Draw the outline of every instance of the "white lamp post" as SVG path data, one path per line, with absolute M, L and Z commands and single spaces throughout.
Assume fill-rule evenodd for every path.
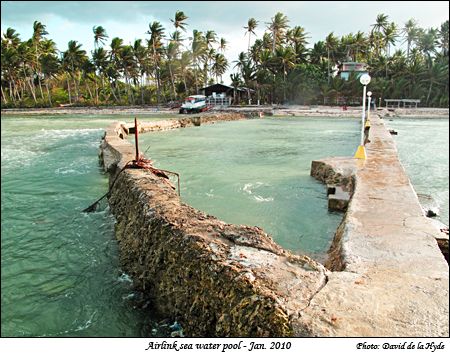
M 369 83 L 370 83 L 371 79 L 371 77 L 367 74 L 363 74 L 360 78 L 360 82 L 363 86 L 363 99 L 362 116 L 361 133 L 361 137 L 360 144 L 354 156 L 354 158 L 362 159 L 366 159 L 366 154 L 364 144 L 364 140 L 365 118 L 365 114 L 366 92 L 366 88 Z
M 372 92 L 370 91 L 367 92 L 368 102 L 367 117 L 367 121 L 365 122 L 369 121 L 370 117 L 371 101 Z

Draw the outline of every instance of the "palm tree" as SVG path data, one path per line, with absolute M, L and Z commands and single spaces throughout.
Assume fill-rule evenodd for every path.
M 178 30 L 179 28 L 185 32 L 186 32 L 186 30 L 185 25 L 186 27 L 188 23 L 182 22 L 189 18 L 181 11 L 176 11 L 174 19 L 171 19 L 171 21 L 174 25 L 175 29 L 175 31 L 171 37 L 171 41 L 177 45 L 173 48 L 171 48 L 171 51 L 175 51 L 174 56 L 173 54 L 173 59 L 177 59 L 176 58 L 178 54 L 178 48 L 181 44 L 184 39 L 182 37 L 181 39 L 181 34 Z
M 325 45 L 327 50 L 327 67 L 328 73 L 327 77 L 328 79 L 328 83 L 330 83 L 330 76 L 331 78 L 330 71 L 330 52 L 332 53 L 336 48 L 338 44 L 338 39 L 335 37 L 333 32 L 332 32 L 326 37 L 325 41 Z
M 222 53 L 225 52 L 226 48 L 228 44 L 228 43 L 225 38 L 221 38 L 219 44 L 219 49 Z
M 432 60 L 431 55 L 435 53 L 436 53 L 436 48 L 439 44 L 438 39 L 438 33 L 437 29 L 431 28 L 426 31 L 419 34 L 418 42 L 418 46 L 420 49 L 426 56 L 428 60 L 428 66 L 430 67 L 432 63 Z
M 42 24 L 42 23 L 38 21 L 34 21 L 33 26 L 33 32 L 32 39 L 33 47 L 35 51 L 35 59 L 32 64 L 34 68 L 35 73 L 38 80 L 41 96 L 42 99 L 44 99 L 44 95 L 42 90 L 41 79 L 41 73 L 39 59 L 41 52 L 40 43 L 44 36 L 48 34 L 46 30 L 46 26 Z
M 184 88 L 185 93 L 189 92 L 188 91 L 188 90 L 186 82 L 186 73 L 188 69 L 192 63 L 192 56 L 191 52 L 187 51 L 186 51 L 181 54 L 181 58 L 179 59 L 179 63 L 181 74 L 183 78 Z
M 173 101 L 176 97 L 176 92 L 174 80 L 174 76 L 172 68 L 172 62 L 175 60 L 177 52 L 177 46 L 174 42 L 170 42 L 166 48 L 166 56 L 168 61 L 168 65 L 170 76 L 171 83 L 172 85 L 173 95 L 172 99 Z
M 111 69 L 115 71 L 114 75 L 111 75 L 109 77 L 112 81 L 111 90 L 113 94 L 116 98 L 116 102 L 121 100 L 120 87 L 117 80 L 121 77 L 121 72 L 123 68 L 121 64 L 121 53 L 123 46 L 123 39 L 118 37 L 114 37 L 111 42 L 110 46 L 111 48 L 109 60 L 109 65 L 110 69 L 108 72 L 112 74 Z M 114 93 L 117 89 L 117 98 Z
M 211 69 L 216 78 L 216 83 L 218 83 L 218 77 L 221 77 L 221 82 L 222 80 L 222 76 L 226 71 L 229 67 L 228 62 L 224 55 L 220 53 L 216 53 L 214 57 L 214 61 Z
M 379 50 L 381 46 L 380 39 L 381 41 L 380 34 L 384 31 L 385 31 L 389 24 L 388 20 L 388 16 L 384 14 L 379 14 L 376 19 L 376 23 L 372 25 L 371 36 L 371 40 L 373 44 L 375 47 L 377 55 L 379 55 Z
M 283 35 L 285 30 L 288 28 L 288 24 L 289 20 L 288 19 L 285 15 L 280 12 L 279 12 L 270 20 L 272 20 L 271 24 L 270 22 L 268 28 L 272 33 L 272 52 L 275 53 L 275 49 L 276 43 L 280 43 L 282 40 Z
M 387 64 L 389 59 L 390 53 L 390 44 L 395 45 L 396 40 L 397 36 L 397 28 L 396 24 L 393 22 L 388 25 L 384 31 L 384 36 L 385 50 L 387 58 L 386 65 L 386 78 L 388 75 L 388 68 Z
M 52 106 L 51 96 L 48 85 L 50 80 L 58 73 L 59 69 L 59 63 L 58 59 L 56 55 L 56 44 L 50 39 L 46 39 L 41 42 L 41 54 L 39 66 L 42 72 L 44 83 L 46 87 L 47 94 L 50 106 Z
M 236 104 L 236 89 L 242 85 L 242 81 L 240 75 L 237 73 L 232 73 L 231 75 L 230 73 L 231 85 L 233 88 L 233 104 Z
M 326 46 L 325 42 L 319 41 L 318 42 L 314 44 L 313 48 L 309 51 L 309 61 L 311 64 L 320 65 L 324 63 L 327 53 Z
M 401 33 L 404 35 L 405 39 L 406 40 L 402 43 L 407 42 L 407 58 L 409 58 L 410 54 L 410 50 L 412 42 L 416 40 L 418 37 L 419 31 L 418 33 L 417 23 L 414 19 L 410 18 L 405 24 L 403 28 Z
M 182 22 L 189 18 L 183 13 L 185 12 L 182 11 L 176 11 L 174 19 L 170 19 L 171 22 L 173 23 L 176 30 L 179 28 L 183 30 L 184 31 L 186 31 L 185 26 L 187 26 L 187 24 L 188 23 Z
M 98 43 L 104 44 L 108 36 L 105 29 L 101 26 L 95 26 L 93 27 L 94 39 L 94 48 L 97 49 L 98 47 Z
M 433 86 L 445 85 L 445 82 L 448 82 L 448 65 L 443 65 L 440 63 L 436 63 L 431 62 L 427 69 L 423 73 L 424 81 L 429 83 L 429 87 L 426 102 L 427 107 L 429 104 Z M 441 78 L 445 78 L 444 80 Z
M 147 70 L 147 52 L 146 48 L 142 45 L 142 40 L 140 39 L 135 40 L 135 41 L 133 45 L 133 52 L 135 61 L 139 75 L 140 81 L 139 79 L 139 84 L 141 95 L 141 102 L 142 106 L 144 104 L 143 87 L 144 87 L 143 83 L 143 79 L 145 74 Z
M 295 57 L 293 52 L 291 48 L 287 47 L 285 48 L 281 47 L 276 50 L 276 57 L 280 64 L 283 72 L 283 79 L 284 85 L 283 96 L 285 102 L 286 100 L 286 78 L 288 69 L 289 69 L 295 65 L 294 63 L 294 59 Z
M 197 95 L 199 91 L 198 84 L 197 74 L 199 70 L 199 62 L 201 58 L 206 54 L 207 48 L 204 38 L 203 33 L 194 29 L 193 32 L 192 43 L 191 48 L 192 58 L 194 69 L 193 67 L 196 90 Z
M 16 32 L 16 30 L 12 28 L 8 27 L 6 31 L 2 35 L 2 44 L 3 44 L 8 48 L 17 48 L 20 43 L 20 34 Z
M 15 101 L 15 95 L 20 99 L 18 91 L 16 85 L 20 63 L 20 57 L 18 52 L 18 48 L 21 42 L 19 35 L 13 28 L 7 28 L 6 32 L 2 34 L 1 46 L 2 64 L 2 80 L 4 77 L 8 77 L 9 87 L 9 94 L 12 101 Z M 6 105 L 7 102 L 6 99 L 6 95 L 2 88 L 2 96 Z
M 35 104 L 37 104 L 34 82 L 33 84 L 33 77 L 32 66 L 31 64 L 35 58 L 33 52 L 33 46 L 31 38 L 30 40 L 20 43 L 17 49 L 17 53 L 25 82 L 28 86 L 31 94 L 34 100 Z
M 232 68 L 238 68 L 238 70 L 242 70 L 242 69 L 244 65 L 248 60 L 247 54 L 244 52 L 240 52 L 239 57 L 238 55 L 238 60 L 232 62 L 237 64 Z
M 101 86 L 103 94 L 105 95 L 104 79 L 107 69 L 109 63 L 108 58 L 108 54 L 106 50 L 102 47 L 95 49 L 92 54 L 92 59 L 98 73 L 101 79 Z M 99 101 L 97 87 L 96 89 L 96 97 L 97 105 Z
M 76 101 L 78 101 L 79 97 L 79 90 L 78 86 L 79 77 L 78 72 L 79 74 L 79 69 L 86 56 L 86 52 L 81 49 L 82 44 L 78 44 L 77 41 L 72 40 L 68 42 L 68 47 L 67 51 L 63 52 L 63 60 L 62 58 L 63 63 L 68 70 L 74 82 L 77 96 Z M 68 80 L 68 86 L 70 91 L 70 84 Z M 78 80 L 75 79 L 78 78 Z
M 355 61 L 358 61 L 358 55 L 359 53 L 364 54 L 366 54 L 368 41 L 364 33 L 360 31 L 359 31 L 355 34 L 354 38 L 355 56 Z
M 245 34 L 246 35 L 247 33 L 249 37 L 248 44 L 248 54 L 250 51 L 250 40 L 251 34 L 254 34 L 256 37 L 256 33 L 254 31 L 256 28 L 258 24 L 258 23 L 254 18 L 250 18 L 248 21 L 247 26 L 242 27 L 247 30 Z
M 14 48 L 10 47 L 6 47 L 6 43 L 2 41 L 1 55 L 1 59 L 2 67 L 1 65 L 2 75 L 2 83 L 8 81 L 9 85 L 9 95 L 11 100 L 15 103 L 15 91 L 14 89 L 16 72 L 15 68 L 19 62 L 19 57 L 17 52 Z M 7 97 L 4 91 L 2 85 L 2 97 L 6 105 L 7 103 Z
M 448 56 L 449 50 L 449 20 L 446 20 L 445 22 L 441 24 L 440 30 L 438 32 L 439 35 L 440 45 L 442 49 L 442 53 L 444 56 Z
M 161 85 L 160 78 L 160 53 L 162 45 L 162 40 L 164 36 L 164 29 L 162 25 L 157 21 L 155 21 L 149 25 L 149 29 L 146 33 L 151 35 L 149 43 L 151 45 L 153 57 L 153 62 L 155 69 L 155 74 L 157 89 L 157 102 L 159 105 L 160 99 L 160 89 Z
M 378 14 L 376 19 L 376 23 L 372 25 L 372 32 L 380 32 L 384 31 L 387 27 L 389 23 L 388 20 L 388 16 L 384 14 Z

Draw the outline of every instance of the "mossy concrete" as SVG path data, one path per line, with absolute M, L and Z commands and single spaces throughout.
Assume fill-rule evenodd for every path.
M 152 298 L 152 310 L 164 316 L 176 317 L 183 327 L 185 334 L 189 336 L 287 336 L 313 335 L 298 319 L 301 312 L 326 283 L 327 271 L 323 266 L 306 256 L 297 256 L 281 248 L 261 228 L 228 224 L 182 203 L 171 182 L 144 170 L 126 169 L 118 176 L 109 199 L 111 209 L 117 220 L 115 230 L 119 244 L 122 267 L 131 275 L 136 285 Z M 107 129 L 101 148 L 101 155 L 105 170 L 110 172 L 111 180 L 115 179 L 118 172 L 135 155 L 132 146 L 120 138 L 120 134 L 126 134 L 123 124 L 117 123 Z M 142 124 L 141 130 L 165 129 L 178 123 L 174 122 L 166 123 L 156 122 L 146 125 Z M 205 122 L 220 121 L 221 117 L 210 117 Z M 237 119 L 244 119 L 242 115 L 232 115 Z M 224 120 L 229 120 L 231 116 L 224 115 Z

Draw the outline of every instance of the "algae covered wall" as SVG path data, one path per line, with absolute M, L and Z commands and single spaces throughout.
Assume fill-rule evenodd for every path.
M 311 299 L 326 283 L 326 271 L 324 267 L 305 256 L 295 256 L 279 247 L 261 228 L 228 224 L 182 203 L 173 186 L 167 179 L 158 177 L 146 170 L 127 169 L 118 175 L 111 192 L 109 203 L 117 222 L 115 229 L 120 251 L 120 257 L 123 269 L 131 275 L 136 285 L 152 298 L 152 309 L 163 315 L 174 317 L 182 324 L 185 334 L 189 336 L 266 336 L 279 337 L 297 335 L 312 335 L 307 326 L 299 323 L 299 312 L 308 307 Z M 118 136 L 126 134 L 126 126 L 118 123 L 108 128 L 101 146 L 101 157 L 106 171 L 110 172 L 111 180 L 117 176 L 117 172 L 133 157 L 133 147 Z M 201 123 L 244 118 L 235 115 L 201 117 Z M 167 123 L 155 122 L 142 126 L 140 130 L 155 130 L 168 128 Z M 179 125 L 175 119 L 169 126 Z M 189 119 L 186 124 L 197 125 Z
M 368 158 L 362 163 L 351 158 L 330 158 L 313 163 L 312 175 L 326 183 L 344 186 L 353 194 L 348 209 L 336 233 L 327 264 L 329 269 L 305 256 L 293 255 L 279 246 L 261 228 L 228 224 L 182 203 L 171 182 L 148 171 L 136 169 L 126 169 L 118 175 L 127 162 L 134 158 L 134 147 L 123 139 L 130 131 L 130 125 L 117 123 L 107 129 L 99 152 L 105 169 L 110 175 L 111 194 L 109 200 L 111 209 L 116 218 L 116 231 L 123 270 L 131 275 L 136 285 L 152 298 L 152 311 L 177 319 L 187 336 L 269 336 L 273 337 L 296 336 L 336 336 L 340 337 L 393 336 L 449 336 L 448 266 L 435 241 L 436 232 L 423 215 L 415 193 L 399 161 L 392 138 L 378 117 L 371 118 L 370 142 L 367 146 Z M 245 119 L 241 114 L 189 117 L 183 119 L 140 124 L 139 132 L 179 128 L 224 120 Z

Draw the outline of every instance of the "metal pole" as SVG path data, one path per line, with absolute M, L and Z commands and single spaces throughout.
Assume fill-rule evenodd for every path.
M 135 126 L 135 145 L 136 155 L 135 160 L 138 161 L 139 161 L 139 156 L 138 139 L 138 126 L 136 116 L 134 120 Z
M 371 101 L 371 96 L 368 96 L 368 103 L 367 116 L 367 120 L 371 119 L 370 118 Z
M 364 138 L 365 120 L 365 110 L 366 92 L 366 85 L 363 85 L 363 101 L 362 116 L 361 133 L 361 141 L 360 145 L 363 146 L 364 146 Z

